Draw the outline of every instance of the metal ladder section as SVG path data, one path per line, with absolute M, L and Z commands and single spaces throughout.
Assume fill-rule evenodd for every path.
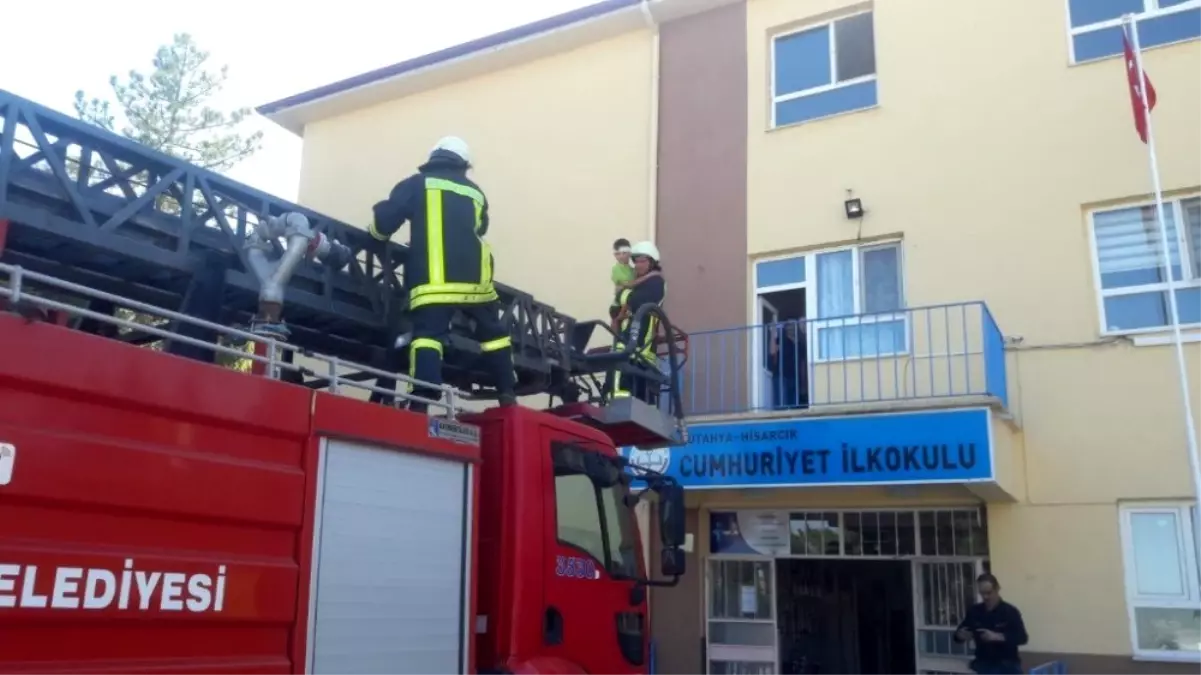
M 266 377 L 274 379 L 293 379 L 302 383 L 305 376 L 321 378 L 319 383 L 305 386 L 345 395 L 357 390 L 393 397 L 399 403 L 415 401 L 443 411 L 448 418 L 455 418 L 464 411 L 463 403 L 469 396 L 451 385 L 435 385 L 417 380 L 404 373 L 389 372 L 358 363 L 312 352 L 280 340 L 225 326 L 32 271 L 18 266 L 0 263 L 0 305 L 7 303 L 9 310 L 31 318 L 47 318 L 50 312 L 58 312 L 78 320 L 90 320 L 122 330 L 133 331 L 246 360 L 260 365 Z M 138 315 L 163 321 L 163 325 L 146 324 L 120 316 L 120 312 L 104 313 L 56 299 L 55 295 L 68 296 L 68 294 L 101 303 L 109 303 Z M 440 400 L 427 399 L 405 391 L 385 389 L 358 379 L 364 375 L 441 390 Z M 210 331 L 217 336 L 211 340 L 198 339 L 179 331 L 181 325 Z M 256 345 L 256 353 L 222 343 L 222 337 L 230 341 Z M 298 356 L 318 365 L 313 368 L 297 363 Z

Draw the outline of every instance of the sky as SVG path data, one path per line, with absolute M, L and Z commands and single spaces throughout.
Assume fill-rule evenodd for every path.
M 172 4 L 146 1 L 42 0 L 42 2 L 4 2 L 5 30 L 0 40 L 0 89 L 72 115 L 74 93 L 81 88 L 91 95 L 108 96 L 108 77 L 135 69 L 149 73 L 154 52 L 177 32 L 190 32 L 201 47 L 211 53 L 210 64 L 230 66 L 227 86 L 215 104 L 222 108 L 252 107 L 357 74 L 590 4 L 596 0 L 343 0 L 302 3 L 273 0 L 217 0 Z M 232 177 L 282 198 L 295 201 L 299 178 L 301 139 L 256 115 L 248 129 L 265 131 L 262 151 L 229 172 Z M 307 5 L 320 11 L 299 11 Z

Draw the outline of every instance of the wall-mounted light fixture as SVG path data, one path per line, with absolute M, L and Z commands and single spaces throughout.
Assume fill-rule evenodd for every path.
M 845 214 L 847 219 L 854 220 L 862 218 L 865 213 L 861 198 L 852 196 L 852 192 L 849 188 L 847 191 L 847 198 L 844 202 L 844 206 Z

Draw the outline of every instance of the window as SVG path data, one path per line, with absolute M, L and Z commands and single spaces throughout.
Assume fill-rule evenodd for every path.
M 1177 660 L 1195 660 L 1201 657 L 1201 574 L 1198 567 L 1198 550 L 1193 528 L 1198 509 L 1195 505 L 1175 505 L 1125 507 L 1120 511 L 1127 598 L 1131 621 L 1132 640 L 1136 656 Z
M 816 361 L 825 361 L 894 355 L 908 352 L 908 323 L 906 319 L 902 275 L 902 259 L 900 243 L 892 243 L 844 248 L 779 259 L 755 262 L 755 286 L 757 299 L 775 298 L 785 291 L 805 292 L 804 308 L 801 314 L 789 314 L 788 318 L 805 319 L 810 346 L 807 353 Z M 766 313 L 760 316 L 761 321 L 773 321 Z
M 1157 331 L 1170 325 L 1166 272 L 1163 267 L 1158 224 L 1155 205 L 1139 206 L 1095 212 L 1091 216 L 1096 275 L 1103 335 Z M 1169 232 L 1169 252 L 1172 274 L 1176 284 L 1176 296 L 1179 322 L 1183 325 L 1201 324 L 1201 196 L 1164 203 Z
M 849 248 L 816 254 L 816 295 L 817 321 L 812 324 L 811 337 L 816 341 L 818 361 L 900 354 L 907 351 L 907 327 L 904 315 L 900 313 L 904 306 L 901 275 L 901 253 L 899 244 Z
M 1123 53 L 1121 17 L 1126 14 L 1134 14 L 1138 29 L 1140 46 L 1147 48 L 1201 37 L 1201 0 L 1069 0 L 1068 5 L 1072 60 L 1077 63 L 1110 57 Z
M 563 444 L 552 447 L 555 470 L 555 489 L 557 538 L 563 543 L 578 549 L 594 558 L 598 564 L 614 576 L 635 577 L 638 573 L 636 537 L 629 508 L 623 503 L 628 488 L 619 482 L 610 487 L 601 487 L 583 472 L 583 467 L 590 463 L 584 456 L 591 455 L 606 461 L 597 453 L 570 445 Z
M 874 45 L 873 16 L 871 12 L 863 12 L 820 25 L 807 27 L 799 31 L 774 37 L 772 41 L 773 126 L 787 125 L 874 106 L 877 102 L 876 63 Z

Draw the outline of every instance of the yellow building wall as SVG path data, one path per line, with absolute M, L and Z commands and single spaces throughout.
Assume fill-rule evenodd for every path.
M 752 258 L 889 236 L 903 236 L 906 301 L 910 307 L 984 299 L 1006 336 L 1023 338 L 1021 348 L 1008 353 L 1009 403 L 1019 429 L 1006 444 L 1016 456 L 1006 471 L 1023 473 L 1018 503 L 988 505 L 992 560 L 1008 597 L 1022 609 L 1031 625 L 1031 651 L 1129 655 L 1131 649 L 1125 605 L 1118 521 L 1118 500 L 1190 497 L 1192 492 L 1172 348 L 1102 343 L 1086 212 L 1094 206 L 1147 197 L 1151 191 L 1146 150 L 1134 130 L 1122 59 L 1071 66 L 1067 50 L 1065 3 L 928 0 L 919 3 L 750 0 L 749 5 L 748 249 Z M 851 8 L 874 7 L 879 107 L 773 130 L 770 125 L 770 34 Z M 1148 50 L 1143 61 L 1160 95 L 1154 118 L 1164 189 L 1181 194 L 1201 187 L 1201 41 Z M 847 221 L 842 211 L 848 188 L 863 200 L 868 215 L 860 222 Z M 1201 391 L 1201 344 L 1186 345 L 1194 393 Z M 1201 395 L 1194 395 L 1194 415 L 1201 420 Z
M 299 195 L 301 203 L 355 225 L 367 226 L 373 203 L 386 197 L 393 185 L 415 170 L 441 135 L 458 134 L 470 144 L 476 167 L 472 175 L 489 197 L 491 224 L 488 239 L 496 256 L 496 277 L 579 319 L 604 318 L 613 293 L 609 275 L 612 264 L 611 243 L 620 236 L 635 241 L 649 237 L 651 86 L 651 32 L 641 30 L 554 56 L 309 125 L 305 130 Z M 407 242 L 407 226 L 396 237 Z

